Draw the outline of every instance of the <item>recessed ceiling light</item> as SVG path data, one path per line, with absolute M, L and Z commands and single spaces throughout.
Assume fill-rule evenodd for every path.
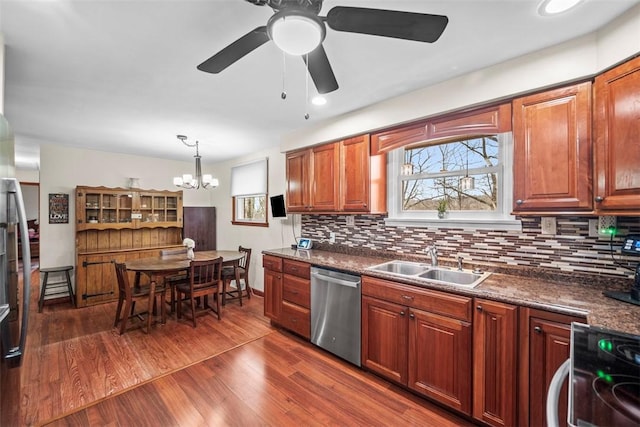
M 538 9 L 538 13 L 543 16 L 547 16 L 559 14 L 564 12 L 576 6 L 584 0 L 543 0 L 540 4 Z
M 312 104 L 319 106 L 325 105 L 327 102 L 326 98 L 323 96 L 320 95 L 313 97 L 312 100 L 311 99 Z

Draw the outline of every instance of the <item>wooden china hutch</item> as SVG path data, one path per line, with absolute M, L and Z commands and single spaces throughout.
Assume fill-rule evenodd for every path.
M 76 191 L 76 299 L 77 308 L 108 302 L 117 298 L 117 286 L 115 274 L 114 263 L 144 257 L 156 256 L 161 248 L 182 246 L 183 222 L 183 202 L 182 191 L 162 191 L 135 189 L 77 186 Z

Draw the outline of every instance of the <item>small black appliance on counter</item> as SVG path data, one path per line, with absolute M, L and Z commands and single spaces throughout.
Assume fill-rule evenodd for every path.
M 630 292 L 624 292 L 608 291 L 604 292 L 604 295 L 612 298 L 637 305 L 640 305 L 640 263 L 636 266 L 634 280 L 634 284 Z M 627 254 L 632 254 L 640 256 L 640 235 L 628 235 L 625 239 L 620 252 Z

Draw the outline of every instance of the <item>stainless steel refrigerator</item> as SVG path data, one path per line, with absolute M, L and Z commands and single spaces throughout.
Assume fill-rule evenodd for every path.
M 15 156 L 13 134 L 5 118 L 0 114 L 0 426 L 19 425 L 21 377 L 20 371 L 25 349 L 29 313 L 31 262 L 26 215 L 20 186 L 15 176 Z M 23 281 L 19 281 L 18 251 L 21 251 L 23 268 Z

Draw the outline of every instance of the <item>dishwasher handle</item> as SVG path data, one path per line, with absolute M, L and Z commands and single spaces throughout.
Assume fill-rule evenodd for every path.
M 360 283 L 360 279 L 354 281 L 346 280 L 342 279 L 321 274 L 317 272 L 312 272 L 311 274 L 315 279 L 327 281 L 327 282 L 344 286 L 355 288 L 357 288 Z

